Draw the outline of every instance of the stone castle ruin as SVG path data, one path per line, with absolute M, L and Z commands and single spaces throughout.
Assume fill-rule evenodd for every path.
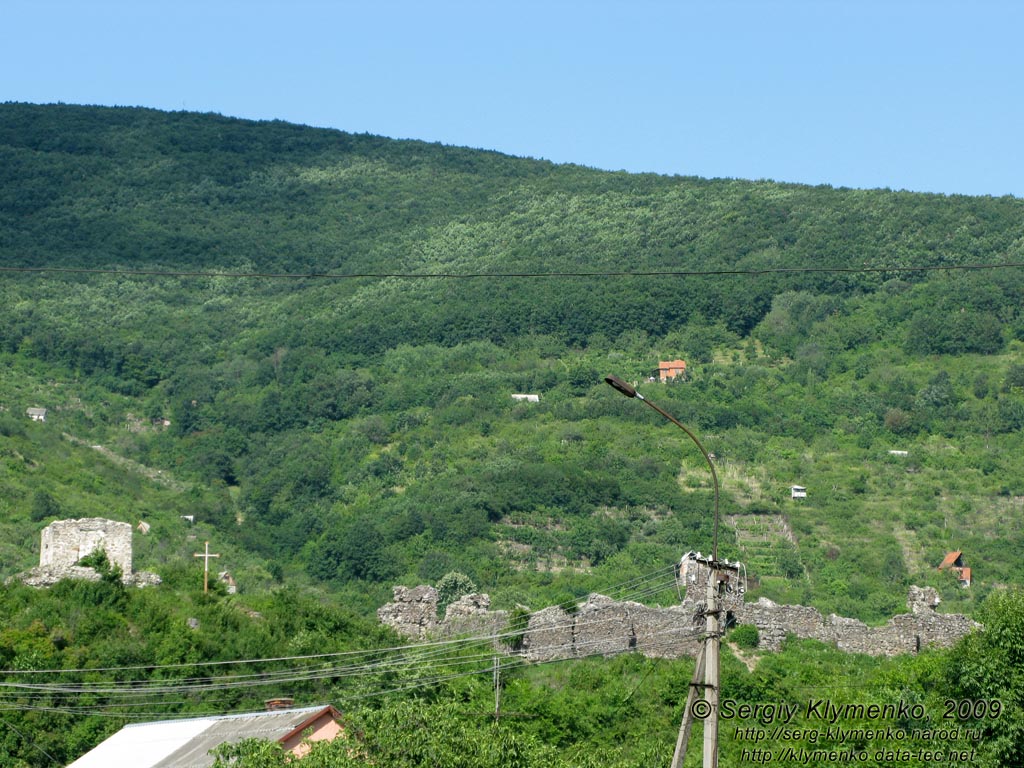
M 696 656 L 702 643 L 704 627 L 703 600 L 710 571 L 705 560 L 690 552 L 681 562 L 678 572 L 680 586 L 686 586 L 686 595 L 680 605 L 663 608 L 593 594 L 570 610 L 552 606 L 531 614 L 518 649 L 529 661 L 548 661 L 593 655 L 635 651 L 650 657 L 669 658 Z M 878 656 L 889 656 L 920 651 L 925 646 L 948 647 L 980 625 L 964 615 L 937 613 L 939 595 L 933 588 L 909 587 L 908 613 L 895 616 L 882 626 L 869 626 L 860 620 L 832 615 L 825 617 L 817 609 L 796 605 L 779 605 L 764 597 L 754 602 L 744 602 L 745 589 L 737 570 L 726 587 L 722 605 L 726 624 L 748 624 L 758 627 L 760 650 L 778 651 L 787 635 L 830 643 L 841 650 Z M 490 611 L 488 595 L 468 595 L 450 604 L 443 619 L 437 618 L 437 591 L 428 585 L 411 588 L 395 586 L 393 601 L 377 610 L 379 620 L 407 638 L 502 635 L 509 632 L 509 614 L 504 611 Z M 496 640 L 496 648 L 510 645 Z
M 81 559 L 100 549 L 104 550 L 110 564 L 121 569 L 122 573 L 130 574 L 132 570 L 132 528 L 129 524 L 98 518 L 83 518 L 85 519 L 56 521 L 45 528 L 41 535 L 40 568 L 58 569 L 76 565 Z
M 82 559 L 100 550 L 105 553 L 110 565 L 120 569 L 123 583 L 142 587 L 161 583 L 156 574 L 132 571 L 132 528 L 130 524 L 99 518 L 83 518 L 81 519 L 54 521 L 42 531 L 39 566 L 21 574 L 18 578 L 30 586 L 47 587 L 67 578 L 99 580 L 101 575 L 92 568 L 77 565 Z

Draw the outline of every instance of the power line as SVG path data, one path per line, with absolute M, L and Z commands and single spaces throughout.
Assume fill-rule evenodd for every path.
M 25 734 L 5 719 L 0 718 L 0 722 L 7 726 L 20 736 L 31 744 L 31 746 L 48 758 L 56 765 L 60 766 L 62 763 L 43 749 L 35 740 Z
M 478 676 L 491 673 L 494 654 L 494 650 L 461 660 L 448 660 L 446 669 L 438 669 L 438 664 L 425 662 L 413 665 L 412 672 L 430 670 L 429 674 L 389 685 L 379 684 L 361 692 L 342 694 L 343 700 L 357 700 L 413 691 L 468 677 Z M 45 711 L 70 714 L 84 714 L 113 715 L 110 710 L 122 708 L 147 707 L 180 703 L 158 698 L 133 703 L 125 700 L 85 706 L 72 704 L 63 706 L 50 703 L 31 704 L 24 700 L 45 698 L 39 694 L 19 697 L 17 702 L 0 702 L 0 711 Z M 612 652 L 602 647 L 605 641 L 599 639 L 575 645 L 575 655 L 538 661 L 533 661 L 521 656 L 513 657 L 501 668 L 508 670 L 527 665 L 532 666 L 584 659 L 596 656 L 610 656 L 636 652 L 629 648 L 622 648 Z M 696 631 L 680 634 L 674 631 L 666 631 L 664 640 L 649 645 L 650 650 L 666 650 L 677 645 L 680 639 L 699 637 L 700 632 Z M 54 695 L 97 695 L 98 691 L 80 691 L 41 686 Z M 224 690 L 223 686 L 214 684 L 178 691 L 167 690 L 166 693 L 185 692 L 194 694 L 215 690 Z M 116 713 L 123 717 L 142 717 L 162 714 L 148 712 Z M 335 677 L 329 671 L 317 676 L 326 679 Z M 290 680 L 280 680 L 272 684 L 277 686 Z
M 408 651 L 421 652 L 433 649 L 443 649 L 511 638 L 529 630 L 509 630 L 500 633 L 456 638 L 381 648 L 317 654 L 166 664 L 143 664 L 123 666 L 62 669 L 54 668 L 35 670 L 22 670 L 12 669 L 0 670 L 0 676 L 89 674 L 140 671 L 150 672 L 193 668 L 219 667 L 282 662 L 312 661 L 352 657 L 394 654 Z M 622 602 L 653 596 L 675 587 L 675 566 L 671 565 L 601 589 L 614 600 Z M 566 610 L 578 604 L 578 599 L 571 599 L 562 603 L 526 614 L 527 619 L 554 608 Z M 571 628 L 576 623 L 571 615 L 567 624 L 546 625 L 545 631 Z
M 292 668 L 271 672 L 191 678 L 176 680 L 141 680 L 44 683 L 0 682 L 0 698 L 13 695 L 20 699 L 53 695 L 68 696 L 118 696 L 129 699 L 190 692 L 273 686 L 303 682 L 373 676 L 393 672 L 407 672 L 419 669 L 440 670 L 491 660 L 496 652 L 492 641 L 517 633 L 501 633 L 494 635 L 465 638 L 459 641 L 462 647 L 438 648 L 428 644 L 429 652 L 339 666 L 322 666 L 307 668 Z M 583 633 L 603 630 L 609 625 L 621 625 L 620 617 L 613 616 L 539 628 L 526 634 L 573 629 Z M 572 645 L 573 656 L 562 658 L 585 657 L 589 647 L 605 647 L 607 639 L 601 636 L 588 640 L 575 640 Z M 672 628 L 648 634 L 648 638 L 667 637 L 666 644 L 700 633 Z M 531 647 L 531 653 L 541 656 L 566 648 L 566 643 L 556 642 L 549 645 Z M 663 643 L 647 641 L 643 648 L 659 650 Z
M 238 692 L 319 682 L 356 683 L 354 690 L 345 685 L 336 695 L 347 702 L 414 691 L 465 678 L 492 674 L 495 656 L 502 655 L 501 670 L 628 653 L 641 652 L 657 656 L 678 648 L 680 643 L 699 639 L 705 632 L 686 626 L 685 618 L 656 632 L 646 633 L 639 647 L 626 642 L 615 645 L 606 628 L 621 624 L 620 616 L 606 614 L 599 606 L 593 615 L 586 611 L 537 627 L 384 648 L 311 655 L 182 664 L 63 670 L 7 670 L 0 673 L 16 678 L 0 681 L 0 711 L 40 711 L 140 719 L 167 715 L 167 709 L 201 697 L 206 707 L 215 704 L 217 693 Z M 206 667 L 288 663 L 284 669 L 158 680 L 146 679 L 43 682 L 18 682 L 39 674 L 64 675 L 191 669 Z M 618 602 L 656 594 L 675 585 L 674 565 L 607 587 L 608 592 L 619 595 Z M 530 645 L 528 654 L 516 654 L 500 648 L 500 642 L 525 636 L 529 638 L 554 637 L 547 645 Z M 575 637 L 569 645 L 557 637 L 571 630 Z
M 628 644 L 608 649 L 606 627 L 620 624 L 620 617 L 599 614 L 566 616 L 564 621 L 539 627 L 394 647 L 328 654 L 214 662 L 209 665 L 266 664 L 273 662 L 343 661 L 278 670 L 169 680 L 136 679 L 81 682 L 31 683 L 8 680 L 0 683 L 0 711 L 29 710 L 106 714 L 112 710 L 134 709 L 132 713 L 119 712 L 124 717 L 144 717 L 151 708 L 180 704 L 179 697 L 213 693 L 217 691 L 240 690 L 332 680 L 340 681 L 385 677 L 359 691 L 346 693 L 346 700 L 374 697 L 437 685 L 454 679 L 490 673 L 499 641 L 542 633 L 574 631 L 578 634 L 567 654 L 566 642 L 556 641 L 549 645 L 531 647 L 531 657 L 510 655 L 502 665 L 506 670 L 527 664 L 551 663 L 598 655 L 605 656 L 634 651 Z M 654 594 L 674 586 L 674 567 L 669 567 L 608 587 L 608 591 L 628 599 Z M 192 668 L 208 666 L 200 663 L 75 670 L 7 670 L 4 674 L 15 676 L 47 673 L 52 675 Z M 679 641 L 696 638 L 699 633 L 674 626 L 646 636 L 642 650 L 658 653 L 678 645 Z M 390 675 L 409 676 L 406 681 L 386 679 Z M 553 652 L 554 658 L 543 659 Z
M 0 273 L 44 273 L 115 276 L 128 278 L 145 277 L 312 280 L 398 279 L 403 280 L 522 279 L 682 277 L 758 276 L 776 274 L 863 274 L 948 271 L 979 271 L 1020 268 L 1024 266 L 1024 262 L 930 265 L 913 266 L 807 267 L 779 267 L 752 269 L 672 270 L 528 272 L 411 273 L 399 272 L 362 272 L 348 273 L 314 272 L 297 273 L 285 272 L 225 272 L 142 269 L 138 270 L 45 266 L 41 267 L 15 266 L 0 267 Z
M 34 711 L 138 719 L 167 716 L 167 712 L 152 709 L 184 704 L 176 695 L 201 696 L 208 707 L 216 702 L 211 693 L 271 686 L 278 689 L 283 685 L 321 680 L 339 681 L 354 678 L 368 678 L 395 673 L 410 676 L 405 681 L 382 679 L 356 691 L 340 691 L 335 694 L 341 701 L 356 701 L 421 690 L 460 679 L 491 674 L 495 647 L 440 647 L 436 644 L 421 644 L 428 652 L 373 662 L 305 670 L 286 670 L 270 675 L 229 675 L 216 678 L 194 678 L 187 681 L 155 681 L 153 686 L 139 690 L 139 681 L 114 683 L 109 688 L 83 687 L 72 684 L 39 684 L 15 691 L 19 684 L 0 686 L 0 711 Z M 648 636 L 642 648 L 622 647 L 608 650 L 605 636 L 573 643 L 573 655 L 534 659 L 521 655 L 505 656 L 501 670 L 574 661 L 598 656 L 607 657 L 643 651 L 656 653 L 676 648 L 681 641 L 699 639 L 705 633 L 700 629 L 683 630 L 673 627 Z M 617 619 L 608 618 L 582 622 L 585 629 L 592 629 Z M 461 639 L 458 643 L 489 643 L 493 635 Z M 564 643 L 530 648 L 537 654 L 563 648 Z M 836 687 L 847 689 L 870 688 L 865 684 L 844 684 Z M 817 690 L 820 686 L 797 685 L 793 690 Z M 53 697 L 71 700 L 63 704 L 52 702 Z M 84 703 L 101 697 L 107 699 L 101 703 Z M 216 707 L 217 713 L 223 713 L 223 707 Z

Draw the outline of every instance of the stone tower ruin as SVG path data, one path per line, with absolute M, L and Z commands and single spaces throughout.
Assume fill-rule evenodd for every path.
M 83 558 L 99 550 L 105 552 L 109 564 L 120 569 L 122 583 L 140 587 L 160 584 L 160 577 L 153 573 L 133 571 L 132 528 L 130 524 L 99 518 L 84 518 L 53 522 L 42 531 L 39 566 L 13 577 L 32 587 L 49 587 L 64 579 L 84 579 L 97 582 L 102 575 L 94 569 L 77 565 Z
M 132 573 L 132 528 L 130 524 L 99 518 L 85 518 L 81 519 L 56 521 L 44 529 L 41 536 L 40 569 L 60 569 L 76 565 L 81 559 L 101 549 L 105 552 L 110 564 L 120 568 L 122 573 L 127 575 Z

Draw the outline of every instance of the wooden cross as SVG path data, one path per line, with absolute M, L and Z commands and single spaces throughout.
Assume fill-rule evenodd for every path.
M 204 558 L 204 594 L 208 592 L 208 583 L 209 559 L 213 557 L 220 557 L 220 554 L 213 554 L 209 553 L 209 542 L 205 541 L 205 549 L 204 553 L 194 553 L 194 557 Z

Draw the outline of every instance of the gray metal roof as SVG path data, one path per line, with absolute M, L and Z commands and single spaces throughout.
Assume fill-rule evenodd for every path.
M 150 768 L 165 757 L 171 754 L 210 726 L 212 718 L 194 718 L 172 721 L 164 721 L 126 726 L 73 762 L 67 768 Z
M 249 738 L 277 741 L 328 709 L 326 705 L 298 709 L 132 724 L 127 726 L 72 764 L 68 768 L 112 768 L 123 765 L 133 768 L 208 768 L 215 762 L 209 752 L 220 744 L 237 742 Z

